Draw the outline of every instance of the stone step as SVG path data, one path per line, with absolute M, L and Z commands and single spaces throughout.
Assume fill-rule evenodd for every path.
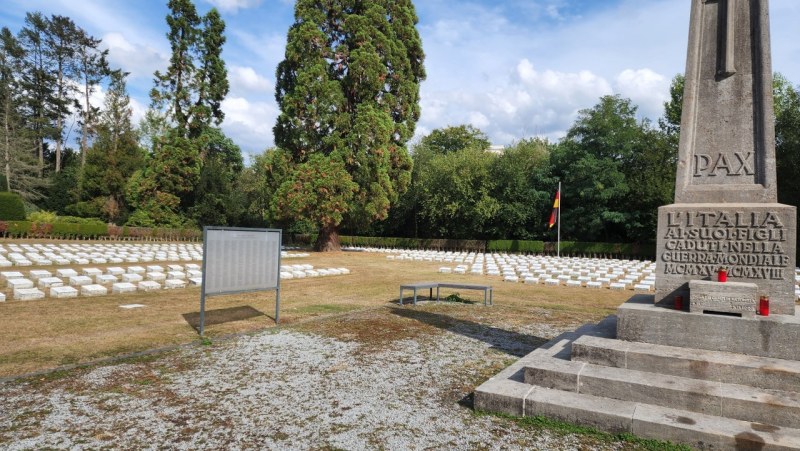
M 760 450 L 797 450 L 800 445 L 800 430 L 747 421 L 743 421 L 647 404 L 616 400 L 584 394 L 566 392 L 534 386 L 525 396 L 525 416 L 543 416 L 575 424 L 593 427 L 614 433 L 630 433 L 638 437 L 682 443 L 701 449 Z
M 672 375 L 688 378 L 744 385 L 754 387 L 792 392 L 800 392 L 800 362 L 717 351 L 710 351 L 624 341 L 586 335 L 575 340 L 572 345 L 572 360 L 599 365 Z
M 745 421 L 749 421 L 796 428 L 800 427 L 800 393 L 770 390 L 741 385 L 695 379 L 591 364 L 583 362 L 563 360 L 555 358 L 539 358 L 525 364 L 524 382 L 531 385 L 619 400 L 653 405 Z

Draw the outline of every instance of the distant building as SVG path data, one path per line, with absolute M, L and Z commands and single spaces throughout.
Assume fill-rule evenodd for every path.
M 490 146 L 487 151 L 494 154 L 498 155 L 502 155 L 504 153 L 505 147 L 501 145 L 490 145 Z

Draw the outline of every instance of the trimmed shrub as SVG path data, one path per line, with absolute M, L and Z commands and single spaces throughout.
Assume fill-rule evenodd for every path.
M 27 221 L 13 221 L 8 223 L 7 236 L 16 237 L 23 237 L 28 235 L 31 231 L 32 223 Z
M 624 257 L 633 258 L 654 259 L 656 253 L 655 244 L 604 243 L 586 242 L 561 241 L 561 255 L 580 255 L 606 257 Z M 551 254 L 556 252 L 556 242 L 550 242 L 545 244 L 545 252 Z
M 72 223 L 59 222 L 54 224 L 53 225 L 52 234 L 55 236 L 65 238 L 76 237 L 80 236 L 80 224 Z
M 32 222 L 40 224 L 51 224 L 57 221 L 57 217 L 56 213 L 41 210 L 39 211 L 30 213 L 27 219 Z
M 540 241 L 514 240 L 492 240 L 487 243 L 487 251 L 498 252 L 511 252 L 534 253 L 540 253 L 544 252 L 544 242 Z
M 72 216 L 57 216 L 56 222 L 64 223 L 77 224 L 85 224 L 100 225 L 104 225 L 105 223 L 104 221 L 98 218 L 88 218 Z
M 82 236 L 91 238 L 95 238 L 101 236 L 108 236 L 108 228 L 106 224 L 93 224 L 80 224 L 80 232 Z
M 0 220 L 13 221 L 25 221 L 26 217 L 24 204 L 19 195 L 9 192 L 0 192 Z
M 36 238 L 42 238 L 50 236 L 54 225 L 47 223 L 42 223 L 32 222 L 29 234 Z

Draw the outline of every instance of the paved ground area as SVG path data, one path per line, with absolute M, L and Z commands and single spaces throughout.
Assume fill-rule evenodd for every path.
M 621 449 L 624 445 L 596 441 L 592 438 L 520 426 L 509 419 L 478 415 L 472 411 L 470 395 L 474 387 L 527 352 L 568 327 L 487 325 L 448 316 L 446 308 L 463 312 L 480 306 L 422 306 L 416 309 L 388 307 L 350 313 L 277 330 L 271 330 L 122 363 L 0 384 L 0 449 L 94 449 L 99 448 L 168 449 L 522 449 L 553 450 L 592 449 Z

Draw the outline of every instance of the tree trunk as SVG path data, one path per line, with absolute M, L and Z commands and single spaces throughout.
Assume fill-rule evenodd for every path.
M 320 252 L 330 252 L 341 251 L 341 246 L 337 226 L 329 225 L 327 226 L 322 226 L 320 229 L 317 240 L 314 247 L 314 250 Z
M 4 152 L 5 166 L 4 170 L 6 179 L 6 191 L 11 192 L 11 178 L 10 155 L 10 151 L 11 147 L 10 138 L 9 115 L 10 115 L 9 101 L 7 101 L 5 111 L 4 118 L 5 140 Z
M 90 116 L 90 91 L 89 80 L 85 79 L 84 93 L 85 95 L 85 102 L 84 121 L 81 139 L 81 146 L 80 150 L 81 156 L 81 168 L 85 167 L 86 161 L 86 156 L 88 144 L 88 136 L 91 119 Z
M 59 136 L 59 139 L 56 139 L 56 152 L 55 171 L 56 173 L 60 172 L 61 164 L 61 141 Z M 57 120 L 57 130 L 61 131 L 62 125 L 62 120 L 60 116 Z
M 58 135 L 56 139 L 56 154 L 55 171 L 56 173 L 60 172 L 61 166 L 61 155 L 62 153 L 61 142 L 63 134 L 63 120 L 59 109 L 57 117 L 57 122 L 56 127 Z M 59 60 L 58 69 L 58 98 L 59 106 L 64 96 L 63 88 L 62 88 L 64 81 L 63 82 L 64 74 L 62 64 Z
M 39 179 L 43 178 L 44 168 L 44 139 L 41 134 L 41 130 L 38 130 L 39 136 L 37 137 L 38 155 L 39 162 L 38 173 Z M 44 115 L 42 110 L 40 110 L 39 117 L 42 124 Z
M 44 168 L 44 151 L 43 138 L 39 137 L 37 140 L 39 164 L 38 171 L 38 176 L 40 179 L 43 178 Z

